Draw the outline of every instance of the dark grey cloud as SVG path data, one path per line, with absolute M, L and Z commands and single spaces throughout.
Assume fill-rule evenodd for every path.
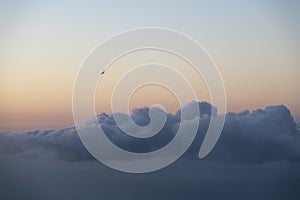
M 233 162 L 254 163 L 285 160 L 294 161 L 300 161 L 300 133 L 296 123 L 295 123 L 291 114 L 287 107 L 281 105 L 277 106 L 269 106 L 264 109 L 258 109 L 251 112 L 247 110 L 237 113 L 228 113 L 226 117 L 225 125 L 218 143 L 210 154 L 207 159 L 212 159 Z M 198 149 L 197 149 L 201 144 L 202 135 L 204 131 L 200 131 L 195 141 L 190 150 L 190 154 L 194 155 Z M 207 127 L 207 120 L 200 121 L 200 124 L 203 128 Z
M 178 200 L 187 199 L 191 200 L 208 199 L 217 200 L 221 199 L 246 200 L 281 200 L 285 199 L 294 200 L 298 200 L 300 194 L 299 190 L 300 184 L 300 163 L 282 161 L 262 163 L 254 165 L 248 165 L 235 163 L 219 162 L 204 160 L 200 161 L 196 160 L 179 160 L 167 168 L 153 173 L 136 175 L 121 173 L 108 168 L 95 161 L 72 162 L 55 160 L 31 159 L 14 158 L 16 159 L 4 160 L 0 166 L 0 199 L 15 200 L 50 200 L 54 199 L 63 200 L 99 199 L 112 200 L 118 199 L 131 200 L 150 199 Z
M 0 135 L 0 154 L 10 156 L 15 156 L 24 158 L 37 159 L 61 159 L 71 161 L 83 160 L 92 159 L 92 157 L 86 150 L 82 144 L 73 126 L 68 128 L 53 130 L 49 129 L 47 130 L 43 130 L 21 131 L 12 131 L 2 132 Z
M 0 199 L 21 200 L 49 200 L 56 199 L 60 200 L 99 199 L 111 200 L 120 199 L 130 200 L 141 199 L 188 200 L 209 199 L 280 200 L 284 199 L 298 200 L 300 195 L 299 189 L 300 185 L 300 148 L 299 128 L 295 123 L 288 109 L 284 106 L 271 106 L 251 112 L 247 110 L 239 113 L 228 113 L 226 119 L 225 126 L 220 139 L 211 153 L 205 159 L 199 160 L 197 155 L 207 128 L 211 114 L 216 114 L 216 108 L 206 103 L 199 103 L 201 112 L 199 130 L 195 140 L 183 157 L 168 167 L 153 173 L 136 175 L 121 173 L 104 166 L 93 159 L 83 146 L 74 127 L 55 130 L 11 131 L 1 131 L 0 136 Z M 119 146 L 130 151 L 141 152 L 151 151 L 163 146 L 173 138 L 180 121 L 180 110 L 175 115 L 167 114 L 166 124 L 158 134 L 148 139 L 138 139 L 127 135 L 118 128 L 112 116 L 104 113 L 100 114 L 97 119 L 109 138 Z M 133 110 L 131 118 L 138 124 L 145 127 L 149 122 L 149 107 Z M 92 126 L 96 123 L 89 121 L 87 125 Z
M 299 130 L 291 115 L 290 111 L 283 105 L 277 106 L 269 106 L 264 109 L 258 109 L 251 112 L 247 110 L 239 113 L 228 113 L 226 117 L 225 125 L 220 138 L 216 146 L 206 159 L 222 161 L 249 163 L 254 163 L 285 160 L 292 161 L 300 161 L 300 137 Z M 55 130 L 37 130 L 21 132 L 0 132 L 0 153 L 29 158 L 43 158 L 60 159 L 72 161 L 90 160 L 94 158 L 86 151 L 79 138 L 74 127 Z M 118 146 L 126 150 L 134 152 L 147 152 L 156 150 L 164 146 L 173 139 L 176 133 L 178 125 L 180 122 L 180 110 L 174 115 L 167 113 L 167 119 L 165 125 L 159 133 L 149 138 L 138 138 L 125 134 L 116 124 L 112 115 L 108 115 L 104 113 L 98 115 L 97 119 L 109 139 Z M 183 157 L 188 158 L 197 159 L 197 155 L 207 129 L 210 119 L 211 111 L 216 115 L 216 108 L 205 102 L 200 102 L 199 105 L 201 113 L 198 133 L 193 143 Z M 143 126 L 147 125 L 150 121 L 148 107 L 133 110 L 131 117 L 138 125 Z M 91 126 L 95 125 L 95 122 L 88 122 L 87 125 Z

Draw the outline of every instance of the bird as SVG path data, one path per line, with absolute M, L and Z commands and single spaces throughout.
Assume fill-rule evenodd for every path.
M 102 71 L 101 74 L 102 75 L 106 72 L 104 71 Z

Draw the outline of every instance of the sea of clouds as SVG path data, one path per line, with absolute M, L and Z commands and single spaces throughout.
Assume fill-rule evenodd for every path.
M 283 105 L 277 106 L 269 106 L 264 109 L 258 109 L 251 112 L 247 110 L 237 113 L 227 113 L 224 128 L 219 141 L 207 159 L 212 159 L 228 161 L 252 163 L 283 160 L 296 161 L 300 161 L 300 136 L 299 129 L 294 121 L 288 108 Z M 61 159 L 71 161 L 78 161 L 94 159 L 85 149 L 78 136 L 75 127 L 69 127 L 55 130 L 51 129 L 26 131 L 12 131 L 0 132 L 0 153 L 27 158 L 42 158 Z M 113 116 L 103 113 L 97 116 L 98 122 L 109 139 L 118 146 L 126 150 L 134 152 L 145 152 L 154 151 L 162 147 L 172 140 L 176 133 L 180 122 L 180 109 L 175 115 L 167 113 L 167 119 L 165 125 L 159 133 L 149 138 L 137 138 L 126 134 L 119 128 L 114 120 Z M 211 110 L 216 114 L 216 108 L 205 102 L 198 102 L 201 113 L 198 132 L 194 142 L 184 156 L 197 159 L 197 155 L 210 120 Z M 149 124 L 150 120 L 148 107 L 137 108 L 132 111 L 131 117 L 136 124 L 143 126 Z M 93 126 L 96 122 L 87 122 L 87 126 Z
M 95 160 L 83 146 L 74 126 L 61 129 L 52 129 L 24 131 L 0 131 L 0 138 L 0 199 L 119 199 L 198 199 L 202 197 L 206 199 L 218 199 L 222 198 L 239 199 L 297 199 L 300 195 L 300 134 L 299 127 L 295 122 L 288 108 L 283 105 L 270 106 L 252 111 L 245 110 L 239 113 L 227 113 L 224 128 L 219 140 L 210 154 L 204 159 L 200 160 L 197 156 L 208 126 L 211 115 L 216 115 L 218 109 L 205 102 L 199 102 L 200 118 L 198 133 L 193 143 L 183 156 L 176 162 L 163 170 L 143 175 L 133 175 L 121 173 L 106 167 Z M 118 146 L 128 151 L 137 152 L 145 152 L 154 151 L 162 147 L 172 140 L 176 133 L 180 119 L 180 110 L 175 114 L 167 113 L 166 123 L 159 133 L 149 138 L 137 138 L 126 134 L 118 127 L 112 115 L 104 113 L 97 116 L 97 121 L 88 121 L 86 126 L 94 126 L 99 123 L 108 138 Z M 130 116 L 137 125 L 144 126 L 150 123 L 148 107 L 134 109 Z

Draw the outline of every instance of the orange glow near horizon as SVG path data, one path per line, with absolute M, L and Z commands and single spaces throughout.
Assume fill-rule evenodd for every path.
M 34 68 L 24 68 L 20 70 L 16 66 L 15 70 L 11 69 L 5 74 L 0 75 L 2 79 L 0 87 L 1 94 L 0 105 L 0 129 L 18 130 L 40 128 L 60 128 L 73 125 L 72 110 L 72 95 L 73 85 L 76 75 L 77 68 L 62 71 L 58 69 L 50 71 Z M 296 119 L 300 119 L 299 101 L 300 94 L 296 86 L 299 85 L 298 74 L 289 72 L 282 69 L 273 70 L 271 76 L 265 75 L 269 72 L 260 73 L 254 68 L 241 70 L 248 75 L 241 76 L 239 71 L 230 71 L 231 67 L 224 65 L 219 68 L 223 77 L 227 95 L 227 110 L 237 112 L 247 109 L 252 110 L 270 105 L 284 104 L 289 108 Z M 199 101 L 205 101 L 210 102 L 209 94 L 204 82 L 200 76 L 193 72 L 188 65 L 178 58 L 166 54 L 168 53 L 155 52 L 149 50 L 145 52 L 137 52 L 120 59 L 111 66 L 102 78 L 96 91 L 95 100 L 95 107 L 98 114 L 102 112 L 111 113 L 110 103 L 111 91 L 121 75 L 133 67 L 143 63 L 162 59 L 170 61 L 169 65 L 180 71 L 187 77 L 195 91 Z M 130 99 L 129 110 L 138 107 L 150 106 L 154 104 L 160 104 L 165 108 L 167 112 L 174 113 L 179 109 L 179 105 L 176 99 L 172 93 L 166 89 L 155 85 L 149 85 L 137 90 Z

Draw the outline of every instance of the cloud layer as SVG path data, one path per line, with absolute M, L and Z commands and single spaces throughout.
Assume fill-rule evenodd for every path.
M 98 199 L 114 200 L 119 199 L 131 200 L 138 199 L 153 199 L 176 200 L 186 199 L 193 200 L 203 199 L 262 200 L 280 200 L 284 199 L 299 200 L 300 174 L 300 142 L 299 131 L 288 109 L 284 106 L 271 106 L 251 112 L 247 110 L 239 113 L 228 113 L 222 134 L 218 142 L 210 154 L 205 159 L 199 160 L 197 156 L 210 119 L 210 115 L 216 113 L 216 108 L 211 112 L 211 104 L 199 103 L 201 113 L 198 133 L 193 143 L 181 159 L 164 169 L 153 173 L 137 175 L 121 173 L 104 166 L 95 160 L 87 151 L 82 144 L 74 127 L 55 130 L 12 131 L 0 133 L 0 199 L 46 200 L 59 199 L 65 200 Z M 97 118 L 109 139 L 124 149 L 136 152 L 144 152 L 156 150 L 171 141 L 180 122 L 180 110 L 175 115 L 167 114 L 166 124 L 158 134 L 148 139 L 139 139 L 125 134 L 117 126 L 112 116 L 104 113 L 100 114 Z M 149 122 L 149 108 L 145 107 L 133 110 L 131 117 L 138 124 L 145 127 Z M 95 126 L 95 122 L 89 121 L 88 126 Z M 192 119 L 187 123 L 195 123 Z
M 258 109 L 251 112 L 247 110 L 239 113 L 228 113 L 226 117 L 225 125 L 220 138 L 216 146 L 206 159 L 212 160 L 248 163 L 256 163 L 285 160 L 290 161 L 300 161 L 300 135 L 296 125 L 290 112 L 284 105 L 277 106 L 269 106 L 264 109 Z M 94 160 L 93 158 L 87 151 L 81 143 L 74 127 L 54 130 L 37 130 L 21 132 L 14 132 L 12 131 L 0 133 L 0 153 L 3 155 L 12 155 L 24 158 L 34 158 L 57 159 L 72 161 Z M 178 125 L 180 122 L 180 110 L 174 115 L 167 113 L 166 123 L 160 132 L 154 136 L 149 138 L 138 138 L 125 134 L 116 124 L 112 115 L 108 115 L 104 113 L 97 116 L 98 122 L 110 140 L 123 149 L 134 152 L 147 152 L 157 150 L 170 142 L 176 133 Z M 216 114 L 216 108 L 205 102 L 198 102 L 201 112 L 199 129 L 195 140 L 183 157 L 188 158 L 197 159 L 197 155 L 210 120 L 211 110 Z M 147 125 L 150 121 L 148 107 L 133 109 L 131 117 L 136 124 L 143 126 Z M 88 122 L 89 127 L 95 125 L 95 122 Z

